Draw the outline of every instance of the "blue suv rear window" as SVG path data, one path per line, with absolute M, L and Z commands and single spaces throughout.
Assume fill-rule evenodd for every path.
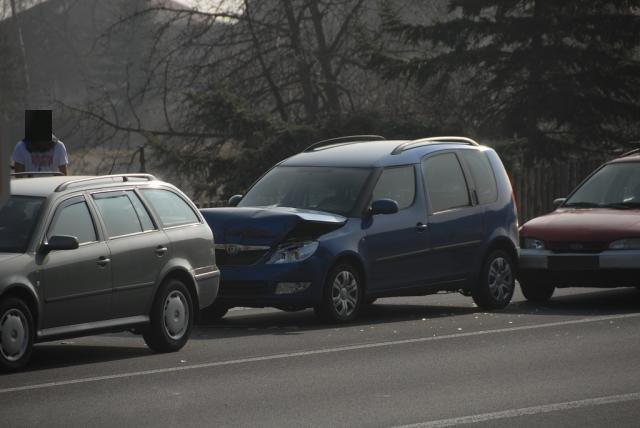
M 465 178 L 460 164 L 457 157 L 454 153 L 445 153 L 427 158 L 422 163 L 423 174 L 432 212 L 439 212 L 470 205 L 469 194 Z
M 478 150 L 463 150 L 462 155 L 471 172 L 474 182 L 479 204 L 486 204 L 496 202 L 498 194 L 496 181 L 493 170 L 486 155 Z

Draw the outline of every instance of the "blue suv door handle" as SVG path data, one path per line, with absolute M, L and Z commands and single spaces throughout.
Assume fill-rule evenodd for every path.
M 418 223 L 417 222 L 416 228 L 418 232 L 423 232 L 428 230 L 428 224 Z

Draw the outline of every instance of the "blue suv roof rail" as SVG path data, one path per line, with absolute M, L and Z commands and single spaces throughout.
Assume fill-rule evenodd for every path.
M 347 136 L 329 139 L 320 141 L 313 144 L 306 148 L 303 152 L 310 152 L 319 149 L 319 148 L 331 146 L 339 144 L 346 144 L 367 141 L 374 141 L 385 140 L 384 136 L 374 135 L 356 135 L 352 136 Z
M 622 158 L 638 154 L 639 152 L 640 154 L 640 148 L 636 148 L 636 149 L 631 150 L 627 152 L 626 152 L 619 156 L 619 158 Z
M 120 179 L 124 182 L 132 181 L 129 179 L 137 179 L 149 181 L 155 181 L 156 177 L 150 174 L 119 174 L 115 175 L 108 175 L 85 178 L 66 181 L 56 187 L 55 192 L 59 192 L 63 191 L 67 189 L 71 186 L 78 184 L 89 184 L 93 181 L 98 181 L 108 179 Z
M 438 137 L 432 137 L 409 141 L 399 144 L 391 153 L 392 155 L 396 155 L 411 149 L 428 145 L 437 144 L 465 144 L 473 146 L 477 146 L 481 145 L 472 139 L 466 137 L 452 136 L 440 136 Z

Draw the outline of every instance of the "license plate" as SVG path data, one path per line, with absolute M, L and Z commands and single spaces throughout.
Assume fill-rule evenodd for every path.
M 599 268 L 599 256 L 550 256 L 548 259 L 548 269 L 553 270 L 572 270 L 595 269 Z

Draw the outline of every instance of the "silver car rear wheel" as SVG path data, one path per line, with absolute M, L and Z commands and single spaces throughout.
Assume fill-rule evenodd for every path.
M 179 279 L 171 277 L 161 285 L 157 293 L 150 315 L 150 324 L 143 329 L 143 337 L 148 346 L 156 352 L 174 352 L 182 348 L 188 341 L 194 321 L 193 302 L 187 286 Z
M 189 305 L 186 298 L 183 293 L 177 290 L 173 290 L 167 297 L 164 304 L 164 316 L 163 316 L 165 331 L 170 338 L 174 340 L 178 340 L 182 338 L 188 329 L 189 325 Z

